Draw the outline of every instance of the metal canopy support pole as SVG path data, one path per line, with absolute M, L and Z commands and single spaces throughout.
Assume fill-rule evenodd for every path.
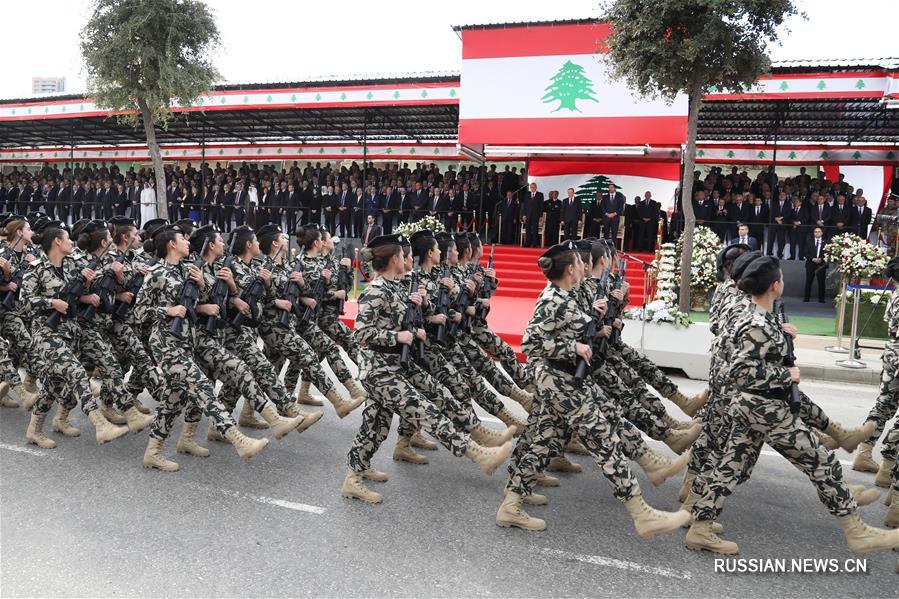
M 363 185 L 363 200 L 362 213 L 363 215 L 362 224 L 363 230 L 367 223 L 367 204 L 366 200 L 367 172 L 367 129 L 369 113 L 368 110 L 363 110 L 363 132 L 362 139 L 363 151 L 362 180 L 360 184 Z M 361 239 L 363 236 L 361 231 L 356 231 L 356 233 Z
M 479 216 L 483 218 L 484 230 L 484 241 L 490 241 L 488 226 L 489 219 L 484 211 L 485 191 L 486 161 L 486 155 L 481 160 L 479 169 L 480 173 L 479 179 L 480 181 L 480 191 L 478 217 Z
M 209 207 L 204 206 L 206 199 L 205 172 L 205 156 L 206 134 L 206 127 L 205 122 L 203 122 L 201 132 L 201 162 L 200 166 L 201 174 L 201 185 L 200 192 L 202 199 L 200 205 L 201 224 L 206 224 L 202 214 L 211 214 L 211 206 Z

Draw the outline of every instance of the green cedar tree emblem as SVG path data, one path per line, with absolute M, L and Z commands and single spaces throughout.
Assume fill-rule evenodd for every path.
M 385 152 L 387 154 L 392 154 L 393 151 L 391 147 L 388 147 Z
M 575 194 L 575 198 L 581 201 L 582 207 L 585 209 L 592 207 L 595 203 L 597 193 L 606 193 L 608 189 L 608 184 L 615 184 L 610 178 L 603 175 L 595 175 L 576 189 Z
M 553 112 L 563 109 L 580 112 L 576 105 L 577 100 L 589 100 L 598 103 L 593 86 L 593 82 L 585 75 L 583 67 L 567 60 L 555 75 L 551 78 L 550 83 L 544 90 L 545 94 L 541 99 L 543 103 L 560 102 L 560 104 Z
M 784 81 L 780 84 L 779 89 L 783 91 L 787 91 L 789 88 L 788 82 Z
M 856 82 L 855 87 L 860 90 L 865 88 L 866 86 L 865 82 L 861 79 L 860 79 Z
M 400 97 L 400 93 L 399 91 L 395 91 L 393 94 L 393 98 L 395 99 L 399 99 Z
M 796 159 L 797 157 L 797 155 L 795 151 L 791 151 L 788 157 L 790 158 L 788 159 Z
M 826 88 L 826 84 L 824 80 L 819 80 L 818 84 L 816 86 L 818 90 L 823 90 Z
M 732 149 L 731 151 L 728 151 L 727 156 L 729 158 L 733 158 L 735 157 L 735 153 Z
M 449 97 L 453 98 L 456 97 L 457 93 L 455 88 L 452 88 L 449 93 Z
M 372 100 L 373 98 L 374 97 L 372 92 L 370 90 L 365 97 L 369 100 Z
M 858 160 L 861 158 L 861 154 L 860 151 L 855 151 L 852 156 L 852 157 L 854 160 Z

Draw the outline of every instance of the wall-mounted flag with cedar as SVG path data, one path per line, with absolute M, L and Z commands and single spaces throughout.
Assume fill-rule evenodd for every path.
M 586 76 L 583 67 L 568 59 L 552 78 L 550 83 L 545 89 L 545 95 L 540 99 L 545 103 L 561 102 L 554 112 L 564 109 L 581 112 L 576 105 L 577 100 L 586 100 L 598 102 L 591 79 Z

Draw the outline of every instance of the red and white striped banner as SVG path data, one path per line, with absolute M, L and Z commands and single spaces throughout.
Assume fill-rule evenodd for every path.
M 681 144 L 686 139 L 687 106 L 686 97 L 678 97 L 670 106 L 662 100 L 647 100 L 634 95 L 622 81 L 612 81 L 601 55 L 607 51 L 604 45 L 610 30 L 608 24 L 563 24 L 481 29 L 462 29 L 463 55 L 461 78 L 459 139 L 462 144 L 526 145 L 644 145 Z

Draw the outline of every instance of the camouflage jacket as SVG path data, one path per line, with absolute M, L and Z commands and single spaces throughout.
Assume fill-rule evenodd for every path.
M 26 271 L 34 264 L 37 259 L 43 257 L 43 252 L 38 253 L 33 244 L 27 244 L 19 251 L 13 251 L 9 249 L 9 242 L 5 240 L 0 240 L 0 254 L 7 256 L 10 263 L 10 277 L 19 268 L 23 266 Z M 22 314 L 24 309 L 22 301 L 22 294 L 20 290 L 17 295 L 14 310 L 18 314 Z M 0 299 L 4 298 L 7 292 L 0 292 Z M 26 261 L 29 257 L 31 260 Z
M 894 291 L 886 308 L 884 314 L 884 320 L 887 324 L 887 327 L 890 338 L 890 343 L 899 343 L 899 291 Z
M 61 267 L 57 268 L 46 257 L 34 261 L 24 276 L 21 296 L 26 314 L 32 319 L 35 326 L 44 325 L 50 313 L 52 299 L 60 299 L 60 294 L 70 279 L 77 275 L 79 271 L 74 260 L 64 258 Z M 72 338 L 77 334 L 78 324 L 74 321 L 65 316 L 58 330 L 59 335 Z
M 235 284 L 237 288 L 236 296 L 240 298 L 245 290 L 251 285 L 256 278 L 256 273 L 263 268 L 264 262 L 255 260 L 249 263 L 244 262 L 239 258 L 235 256 L 232 262 L 231 268 Z M 266 303 L 275 297 L 271 295 L 271 290 L 269 287 L 263 294 L 252 317 L 255 321 L 262 317 L 261 316 Z
M 275 324 L 279 322 L 283 311 L 276 306 L 275 300 L 283 297 L 294 267 L 284 261 L 281 261 L 273 264 L 271 272 L 272 272 L 271 287 L 268 289 L 260 303 L 262 304 L 262 319 L 271 324 Z
M 171 318 L 167 315 L 168 308 L 179 304 L 183 285 L 187 278 L 187 269 L 188 261 L 184 261 L 178 264 L 171 264 L 165 261 L 161 261 L 151 267 L 139 292 L 133 309 L 135 320 L 153 327 L 167 326 Z M 187 335 L 191 324 L 188 318 L 184 318 L 184 330 Z
M 729 377 L 739 391 L 749 393 L 781 390 L 791 386 L 790 373 L 783 364 L 783 357 L 786 351 L 786 340 L 785 335 L 776 315 L 753 303 L 751 309 L 742 314 L 734 326 L 732 341 L 734 350 L 729 371 Z
M 531 358 L 540 358 L 568 362 L 573 366 L 576 362 L 575 344 L 583 338 L 586 328 L 592 320 L 591 315 L 583 310 L 579 304 L 576 291 L 567 292 L 551 282 L 538 298 L 533 315 L 526 328 L 522 341 L 522 351 Z
M 409 281 L 397 280 L 389 280 L 379 275 L 367 286 L 359 298 L 359 305 L 353 333 L 356 340 L 361 344 L 359 369 L 364 373 L 385 369 L 396 371 L 400 369 L 399 354 L 401 347 L 397 342 L 397 333 L 403 330 L 403 321 L 408 302 Z

